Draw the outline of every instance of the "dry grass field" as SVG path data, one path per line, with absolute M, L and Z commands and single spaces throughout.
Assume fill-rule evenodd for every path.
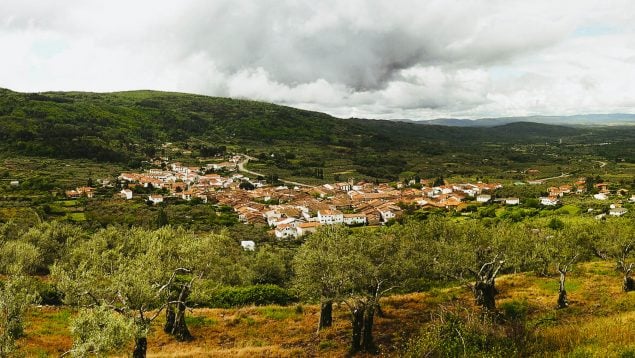
M 578 265 L 568 278 L 568 290 L 571 303 L 569 308 L 561 310 L 554 309 L 557 296 L 557 278 L 538 277 L 532 274 L 518 274 L 502 276 L 497 282 L 500 292 L 498 299 L 499 306 L 512 302 L 522 302 L 528 309 L 527 327 L 533 332 L 529 342 L 536 356 L 591 357 L 630 356 L 635 353 L 635 293 L 621 292 L 621 278 L 610 262 L 593 262 Z M 190 329 L 195 338 L 193 342 L 179 343 L 161 331 L 162 320 L 157 320 L 148 339 L 150 357 L 297 357 L 318 356 L 335 357 L 346 356 L 350 337 L 350 325 L 345 307 L 336 308 L 333 327 L 317 333 L 318 307 L 313 305 L 248 307 L 233 309 L 196 309 L 191 312 L 188 321 Z M 473 304 L 469 291 L 463 286 L 427 292 L 387 297 L 383 302 L 384 317 L 377 318 L 374 332 L 381 354 L 385 356 L 398 356 L 403 345 L 428 322 L 441 305 L 457 304 L 470 308 Z M 68 308 L 35 307 L 28 313 L 26 336 L 19 341 L 21 349 L 27 356 L 58 356 L 69 349 L 72 343 L 67 326 L 73 314 Z

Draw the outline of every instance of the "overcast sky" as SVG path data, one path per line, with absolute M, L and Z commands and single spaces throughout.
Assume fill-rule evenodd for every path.
M 491 116 L 552 115 L 583 113 L 635 113 L 635 2 L 600 0 L 523 1 L 506 0 L 372 1 L 162 0 L 59 0 L 0 0 L 0 86 L 19 91 L 75 90 L 96 91 L 151 89 L 256 99 L 321 111 L 342 117 L 430 119 L 440 117 L 478 118 Z

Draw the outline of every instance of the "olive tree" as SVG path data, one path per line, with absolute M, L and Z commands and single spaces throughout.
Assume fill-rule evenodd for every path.
M 53 267 L 53 275 L 68 304 L 93 309 L 109 309 L 133 323 L 135 344 L 133 357 L 144 357 L 147 349 L 147 336 L 151 323 L 166 309 L 165 331 L 181 341 L 193 338 L 186 324 L 185 315 L 189 298 L 197 283 L 204 277 L 220 277 L 228 275 L 231 261 L 235 259 L 239 246 L 231 241 L 225 233 L 198 236 L 184 230 L 167 227 L 152 231 L 140 229 L 110 228 L 97 232 L 88 240 L 79 244 L 60 262 Z M 117 321 L 105 320 L 104 325 L 111 323 Z M 115 341 L 107 339 L 103 342 Z M 74 350 L 80 349 L 79 344 Z
M 41 257 L 35 269 L 38 273 L 45 274 L 49 274 L 49 267 L 64 256 L 79 242 L 87 238 L 86 234 L 77 226 L 70 224 L 55 221 L 51 222 L 44 222 L 31 228 L 20 236 L 19 240 L 30 244 L 38 248 L 41 253 Z
M 15 341 L 23 335 L 23 329 L 24 325 L 23 316 L 29 305 L 35 301 L 37 297 L 29 279 L 25 276 L 15 275 L 3 282 L 0 282 L 0 357 L 5 357 L 15 351 Z
M 133 357 L 145 357 L 147 346 L 147 334 L 151 323 L 159 314 L 164 307 L 164 293 L 160 288 L 162 283 L 167 281 L 168 274 L 157 252 L 162 248 L 158 239 L 149 232 L 138 229 L 109 228 L 98 232 L 88 240 L 75 247 L 64 261 L 60 262 L 53 267 L 52 274 L 59 288 L 64 294 L 65 303 L 72 305 L 94 309 L 107 309 L 119 313 L 134 326 L 134 337 L 135 343 Z M 76 341 L 73 350 L 79 350 L 82 343 Z M 106 320 L 103 323 L 104 327 L 113 321 Z
M 635 251 L 635 226 L 632 220 L 627 218 L 614 218 L 597 224 L 595 228 L 596 232 L 594 236 L 593 248 L 598 256 L 615 260 L 617 270 L 623 273 L 622 290 L 626 292 L 635 290 L 635 280 L 631 277 L 632 272 L 635 267 L 635 260 L 632 255 Z
M 435 269 L 442 275 L 466 283 L 473 293 L 476 303 L 488 312 L 496 309 L 496 296 L 499 292 L 496 286 L 496 278 L 503 272 L 523 271 L 530 266 L 531 261 L 524 258 L 531 254 L 532 246 L 526 244 L 528 237 L 523 225 L 505 222 L 501 222 L 488 227 L 476 222 L 455 222 L 447 221 L 435 223 L 434 238 L 435 261 Z M 425 225 L 422 229 L 427 229 Z
M 314 299 L 320 301 L 320 316 L 318 324 L 318 331 L 332 325 L 332 314 L 333 304 L 337 297 L 338 291 L 346 281 L 346 277 L 340 269 L 341 263 L 341 256 L 345 253 L 341 244 L 349 234 L 349 230 L 342 226 L 325 226 L 318 229 L 316 233 L 311 234 L 299 249 L 294 258 L 293 265 L 295 273 L 294 284 L 303 297 L 310 300 Z
M 351 285 L 348 291 L 342 291 L 341 297 L 350 311 L 353 326 L 351 352 L 361 351 L 372 352 L 376 350 L 373 337 L 374 317 L 380 307 L 380 301 L 385 295 L 402 286 L 405 281 L 415 273 L 417 268 L 413 263 L 410 248 L 405 238 L 401 237 L 398 231 L 392 230 L 363 230 L 355 233 L 347 238 L 349 251 L 345 265 L 348 269 Z
M 90 355 L 105 356 L 109 353 L 125 348 L 134 336 L 134 322 L 104 306 L 99 306 L 92 309 L 81 309 L 78 313 L 72 320 L 70 330 L 74 341 L 73 350 L 64 353 L 82 357 Z
M 166 323 L 164 327 L 165 332 L 172 335 L 179 341 L 186 341 L 193 338 L 186 324 L 185 316 L 190 295 L 197 294 L 198 284 L 203 280 L 220 284 L 233 282 L 236 275 L 245 274 L 241 264 L 243 251 L 237 243 L 230 239 L 226 232 L 214 233 L 198 236 L 180 229 L 168 229 L 163 230 L 164 237 L 163 242 L 165 246 L 160 254 L 164 267 L 170 273 L 167 282 L 159 289 L 165 291 Z
M 23 316 L 29 305 L 37 300 L 38 296 L 35 288 L 33 279 L 26 275 L 34 270 L 40 258 L 39 250 L 32 245 L 18 241 L 5 241 L 6 236 L 1 236 L 0 241 L 0 273 L 6 275 L 6 279 L 0 282 L 0 357 L 9 356 L 15 349 L 15 342 L 23 333 L 24 320 Z
M 382 297 L 402 284 L 409 269 L 414 266 L 404 263 L 408 256 L 400 236 L 386 230 L 361 230 L 352 235 L 346 228 L 335 226 L 323 228 L 309 238 L 299 250 L 295 258 L 296 286 L 305 297 L 320 298 L 322 304 L 320 321 L 324 321 L 327 313 L 330 317 L 332 302 L 342 302 L 348 308 L 352 326 L 351 353 L 362 351 L 375 351 L 373 336 L 374 317 Z

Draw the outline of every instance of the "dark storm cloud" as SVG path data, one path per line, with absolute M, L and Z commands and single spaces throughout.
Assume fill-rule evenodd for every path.
M 105 2 L 71 0 L 52 2 L 29 0 L 8 0 L 0 3 L 0 47 L 8 49 L 0 60 L 0 85 L 20 90 L 113 90 L 146 88 L 183 91 L 266 100 L 348 116 L 429 118 L 436 116 L 464 116 L 557 113 L 579 110 L 584 105 L 590 112 L 604 107 L 617 111 L 629 106 L 632 101 L 619 93 L 628 93 L 634 85 L 624 79 L 634 72 L 633 15 L 628 1 L 604 2 L 589 0 L 556 2 L 542 1 L 350 1 L 245 1 L 241 0 L 131 1 L 116 0 Z

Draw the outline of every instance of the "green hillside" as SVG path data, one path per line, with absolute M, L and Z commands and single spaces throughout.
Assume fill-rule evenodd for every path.
M 488 155 L 487 145 L 550 143 L 585 144 L 612 141 L 612 145 L 602 148 L 607 156 L 629 156 L 635 136 L 633 129 L 607 128 L 573 128 L 532 123 L 514 123 L 492 128 L 467 128 L 439 126 L 377 120 L 335 118 L 326 114 L 253 101 L 154 91 L 137 91 L 108 93 L 52 92 L 32 94 L 0 89 L 0 149 L 6 152 L 23 155 L 63 158 L 82 158 L 133 165 L 143 159 L 156 155 L 161 143 L 174 142 L 204 153 L 209 151 L 209 147 L 225 146 L 240 148 L 253 154 L 281 151 L 287 154 L 267 167 L 276 167 L 285 174 L 300 177 L 311 172 L 308 168 L 332 166 L 327 175 L 344 170 L 355 170 L 371 177 L 392 179 L 405 170 L 420 171 L 424 169 L 416 166 L 423 158 L 438 157 L 448 153 L 472 156 L 478 146 L 480 156 Z M 490 153 L 492 157 L 506 156 L 499 148 Z M 344 163 L 333 164 L 333 158 L 346 158 Z M 597 154 L 597 148 L 585 149 L 590 154 Z M 627 144 L 614 148 L 616 141 Z

